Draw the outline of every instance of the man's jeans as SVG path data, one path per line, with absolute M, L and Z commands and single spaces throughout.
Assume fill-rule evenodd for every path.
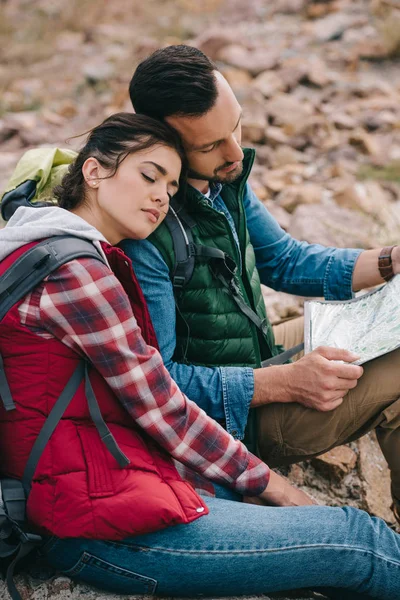
M 391 470 L 392 490 L 395 499 L 400 501 L 400 349 L 363 364 L 364 372 L 356 387 L 347 393 L 342 404 L 333 411 L 319 412 L 295 403 L 282 404 L 278 403 L 263 406 L 258 409 L 259 419 L 259 447 L 262 458 L 271 466 L 288 465 L 325 452 L 329 449 L 359 438 L 370 430 L 375 429 L 380 446 Z M 276 342 L 289 348 L 298 344 L 303 340 L 303 318 L 298 318 L 274 327 Z
M 384 600 L 397 600 L 400 596 L 400 536 L 387 527 L 383 521 L 354 508 L 340 508 L 313 506 L 278 508 L 253 505 L 220 498 L 207 498 L 210 514 L 189 524 L 170 527 L 158 532 L 127 539 L 122 542 L 108 542 L 80 539 L 50 540 L 45 551 L 49 563 L 69 576 L 115 593 L 191 597 L 202 595 L 212 597 L 223 596 L 254 595 L 283 590 L 305 588 L 330 589 L 329 596 L 339 600 L 374 597 Z

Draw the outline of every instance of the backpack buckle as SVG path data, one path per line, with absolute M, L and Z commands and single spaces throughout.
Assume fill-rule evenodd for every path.
M 173 279 L 172 284 L 173 282 L 173 288 L 181 289 L 184 287 L 185 281 L 185 277 L 183 276 L 174 276 Z

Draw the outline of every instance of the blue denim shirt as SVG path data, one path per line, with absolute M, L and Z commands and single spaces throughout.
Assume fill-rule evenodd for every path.
M 171 375 L 185 394 L 207 412 L 214 419 L 226 422 L 226 428 L 236 438 L 243 439 L 250 404 L 254 393 L 254 382 L 253 369 L 246 367 L 208 367 L 180 364 L 172 360 L 176 344 L 174 295 L 168 267 L 159 252 L 149 241 L 125 240 L 120 244 L 133 263 L 134 269 L 146 298 L 164 362 Z M 262 283 L 276 290 L 304 296 L 323 296 L 331 301 L 352 298 L 352 275 L 355 263 L 362 250 L 329 248 L 296 240 L 283 230 L 247 184 L 244 202 L 248 230 L 255 253 L 257 267 Z M 212 191 L 209 201 L 215 209 L 225 214 L 237 240 L 232 218 L 219 194 L 221 188 L 215 187 Z

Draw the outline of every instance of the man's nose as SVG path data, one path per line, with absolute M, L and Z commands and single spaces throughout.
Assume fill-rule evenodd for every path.
M 233 134 L 227 141 L 225 151 L 224 157 L 226 162 L 238 162 L 243 160 L 244 154 L 239 142 Z

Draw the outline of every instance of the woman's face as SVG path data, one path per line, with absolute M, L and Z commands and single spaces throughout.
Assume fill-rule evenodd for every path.
M 94 179 L 97 193 L 95 203 L 98 221 L 97 227 L 111 244 L 116 244 L 124 238 L 142 239 L 147 238 L 164 219 L 168 210 L 171 197 L 177 192 L 181 166 L 181 160 L 176 151 L 171 148 L 161 145 L 156 145 L 143 151 L 128 155 L 122 162 L 114 176 L 102 179 L 108 173 L 99 169 L 99 179 Z

